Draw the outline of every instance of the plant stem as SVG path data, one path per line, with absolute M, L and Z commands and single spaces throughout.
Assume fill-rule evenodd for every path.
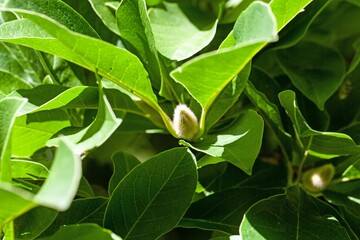
M 62 84 L 58 78 L 55 73 L 50 66 L 50 64 L 46 57 L 43 55 L 45 54 L 39 51 L 36 51 L 36 52 L 43 67 L 45 71 L 51 78 L 54 82 L 55 84 L 60 85 Z
M 311 136 L 309 141 L 306 147 L 307 148 L 302 150 L 304 150 L 303 156 L 298 167 L 297 172 L 297 178 L 295 182 L 295 183 L 299 183 L 301 178 L 302 173 L 302 169 L 304 164 L 305 163 L 308 156 L 308 151 L 312 143 L 312 141 L 313 137 Z M 302 143 L 301 145 L 303 146 Z

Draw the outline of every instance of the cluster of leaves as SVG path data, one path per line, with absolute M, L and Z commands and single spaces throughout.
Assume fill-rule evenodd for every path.
M 190 0 L 183 1 L 141 0 L 108 1 L 104 0 L 0 0 L 0 238 L 9 239 L 199 239 L 357 239 L 360 234 L 360 100 L 360 44 L 359 37 L 360 3 L 355 0 L 274 0 L 270 1 Z M 198 120 L 198 128 L 191 138 L 180 139 L 172 120 L 173 111 L 179 103 L 188 105 Z

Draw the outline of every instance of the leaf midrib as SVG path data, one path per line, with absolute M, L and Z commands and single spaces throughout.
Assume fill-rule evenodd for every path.
M 170 178 L 183 160 L 187 152 L 184 152 L 184 153 L 178 162 L 172 170 L 170 174 L 168 176 L 166 180 L 163 185 L 159 188 L 159 190 L 153 197 L 149 202 L 145 208 L 137 219 L 133 224 L 132 226 L 126 235 L 125 234 L 124 240 L 125 240 L 130 236 L 132 232 L 140 221 L 140 220 L 144 215 L 155 200 L 159 194 L 168 182 Z

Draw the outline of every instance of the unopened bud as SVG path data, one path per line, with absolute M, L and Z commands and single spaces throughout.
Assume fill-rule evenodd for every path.
M 173 124 L 174 129 L 178 137 L 179 138 L 187 140 L 192 141 L 197 134 L 199 130 L 199 128 L 198 121 L 196 116 L 193 112 L 187 105 L 183 104 L 178 104 L 180 105 L 177 105 L 174 111 Z
M 307 171 L 303 173 L 302 178 L 302 182 L 304 189 L 305 189 L 310 192 L 315 193 L 319 193 L 326 189 L 330 183 L 335 173 L 335 169 L 333 165 L 331 164 L 327 164 L 320 167 L 313 169 Z

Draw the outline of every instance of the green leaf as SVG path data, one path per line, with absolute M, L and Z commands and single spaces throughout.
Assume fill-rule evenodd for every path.
M 108 198 L 98 197 L 94 197 L 90 198 L 82 199 L 77 199 L 73 201 L 70 207 L 67 211 L 59 213 L 56 218 L 54 222 L 47 228 L 45 232 L 42 233 L 41 237 L 49 236 L 52 235 L 62 227 L 62 226 L 67 225 L 87 223 L 92 223 L 102 225 L 102 223 L 106 207 L 108 202 Z
M 44 73 L 41 66 L 36 53 L 35 50 L 12 44 L 2 43 L 0 45 L 0 74 L 2 79 L 1 84 L 0 91 L 8 93 L 18 88 L 28 89 L 32 86 L 39 84 L 44 76 Z
M 273 195 L 283 193 L 283 189 L 261 189 L 253 187 L 243 187 L 239 188 L 230 188 L 230 189 L 215 193 L 211 195 L 193 203 L 188 210 L 184 217 L 179 224 L 180 227 L 195 227 L 203 229 L 225 232 L 229 234 L 237 234 L 243 216 L 250 207 L 261 199 L 267 198 Z
M 282 0 L 275 0 L 271 1 L 270 6 L 275 16 L 277 23 L 277 27 L 278 31 L 279 31 L 291 21 L 296 16 L 304 10 L 304 8 L 313 0 L 305 0 L 301 1 L 295 0 L 290 0 L 286 1 Z
M 58 213 L 57 211 L 43 207 L 38 207 L 31 210 L 25 214 L 21 216 L 14 221 L 15 229 L 15 233 L 16 239 L 23 240 L 30 240 L 34 239 L 40 235 L 44 230 L 48 228 L 50 224 L 54 221 Z
M 217 23 L 217 19 L 215 19 L 210 15 L 192 8 L 173 3 L 164 2 L 161 8 L 151 8 L 149 11 L 149 16 L 154 35 L 157 50 L 164 56 L 172 60 L 180 61 L 192 56 L 209 44 L 215 35 Z
M 318 1 L 313 1 L 307 6 L 305 11 L 295 17 L 288 26 L 279 33 L 279 42 L 273 47 L 278 48 L 284 48 L 292 46 L 299 42 L 306 34 L 310 26 L 322 11 L 331 1 L 327 0 L 316 0 Z
M 13 220 L 17 217 L 21 215 L 35 207 L 37 205 L 30 199 L 34 198 L 32 194 L 26 191 L 19 188 L 16 188 L 12 185 L 0 182 L 0 204 L 2 209 L 0 212 L 0 230 L 3 229 L 5 224 Z
M 305 150 L 310 154 L 321 158 L 328 159 L 333 158 L 339 156 L 355 155 L 360 153 L 360 146 L 356 145 L 352 139 L 348 135 L 340 133 L 332 132 L 322 132 L 314 130 L 307 124 L 297 105 L 296 97 L 294 92 L 290 90 L 287 90 L 280 93 L 279 97 L 281 104 L 285 109 L 287 114 L 292 122 L 294 126 L 295 132 L 300 138 L 303 146 L 307 146 Z
M 16 187 L 3 183 L 0 184 L 0 204 L 4 209 L 0 213 L 0 229 L 2 229 L 4 224 L 23 214 L 38 205 L 42 205 L 53 208 L 57 210 L 64 210 L 70 206 L 72 200 L 75 195 L 81 176 L 81 163 L 79 157 L 74 155 L 71 150 L 71 147 L 66 143 L 60 141 L 60 147 L 56 153 L 50 172 L 49 176 L 42 187 L 39 192 L 35 195 Z
M 99 146 L 104 143 L 119 126 L 121 124 L 122 120 L 116 117 L 100 85 L 99 90 L 100 91 L 99 98 L 99 106 L 97 114 L 95 119 L 89 126 L 78 132 L 64 136 L 61 136 L 57 138 L 52 139 L 46 143 L 50 146 L 57 145 L 59 140 L 65 138 L 72 142 L 74 144 L 76 144 L 76 153 L 83 153 L 94 148 Z M 120 115 L 125 116 L 124 112 Z
M 80 181 L 77 193 L 76 195 L 80 197 L 88 198 L 92 197 L 96 196 L 95 195 L 92 188 L 90 184 L 84 176 L 83 176 Z
M 73 151 L 75 146 L 67 142 L 63 141 L 59 141 L 59 147 L 56 152 L 53 162 L 50 169 L 50 174 L 44 183 L 40 190 L 35 196 L 33 200 L 35 202 L 38 204 L 49 207 L 61 211 L 68 209 L 77 191 L 80 181 L 82 174 L 81 161 L 79 157 Z
M 184 145 L 190 147 L 196 150 L 207 154 L 213 157 L 218 157 L 224 159 L 238 167 L 248 174 L 251 175 L 253 165 L 258 155 L 261 146 L 264 126 L 263 119 L 254 110 L 249 110 L 238 118 L 231 126 L 223 131 L 213 135 L 208 135 L 201 141 L 191 144 L 184 141 L 180 141 Z
M 358 222 L 360 218 L 360 190 L 359 186 L 360 180 L 355 180 L 351 181 L 342 182 L 335 184 L 331 185 L 323 194 L 326 199 L 333 204 L 339 207 L 344 216 L 349 223 L 355 233 L 359 234 Z
M 185 148 L 173 148 L 154 157 L 137 166 L 118 184 L 110 198 L 104 221 L 104 225 L 120 235 L 125 239 L 155 239 L 174 228 L 180 220 L 189 206 L 195 192 L 197 179 L 197 174 L 194 156 Z
M 32 180 L 40 179 L 44 179 L 48 177 L 49 171 L 43 164 L 33 161 L 23 160 L 12 160 L 11 163 L 11 172 L 12 178 L 29 179 L 34 179 Z
M 11 181 L 11 165 L 10 161 L 11 155 L 11 134 L 15 121 L 17 113 L 19 112 L 26 102 L 26 100 L 24 99 L 13 97 L 6 97 L 0 100 L 0 123 L 1 127 L 0 132 L 0 181 Z
M 241 45 L 248 45 L 254 43 L 266 42 L 271 41 L 276 41 L 278 38 L 276 29 L 277 25 L 275 17 L 269 5 L 262 3 L 264 2 L 256 1 L 251 4 L 248 7 L 243 13 L 241 13 L 234 26 L 233 33 L 236 44 Z
M 62 240 L 66 239 L 79 240 L 86 240 L 90 239 L 103 240 L 120 240 L 122 239 L 114 234 L 114 233 L 95 224 L 79 224 L 75 225 L 70 225 L 64 226 L 52 236 L 50 237 L 42 238 L 42 240 Z
M 106 0 L 89 0 L 90 3 L 92 7 L 96 13 L 101 19 L 106 26 L 113 32 L 118 35 L 119 35 L 119 30 L 117 24 L 116 18 L 114 14 L 114 12 L 108 5 L 107 7 L 107 3 L 110 3 Z
M 78 108 L 87 109 L 97 109 L 99 105 L 99 90 L 97 87 L 83 86 L 68 88 L 56 85 L 40 85 L 40 86 L 27 90 L 18 90 L 10 94 L 9 96 L 16 96 L 29 99 L 20 114 L 22 115 L 36 112 L 61 108 L 74 109 Z M 121 110 L 133 112 L 141 115 L 142 111 L 139 109 L 131 98 L 125 94 L 115 89 L 104 89 L 106 95 L 110 104 L 114 110 Z
M 126 50 L 116 47 L 103 41 L 73 32 L 66 28 L 54 22 L 45 16 L 36 14 L 36 11 L 32 11 L 25 15 L 39 25 L 37 25 L 26 19 L 19 20 L 6 23 L 0 26 L 0 40 L 20 44 L 55 55 L 93 71 L 98 70 L 98 73 L 136 95 L 155 109 L 159 109 L 156 97 L 152 90 L 152 88 L 146 72 L 138 58 Z M 25 11 L 21 7 L 14 9 L 1 9 L 9 11 L 11 10 L 21 13 Z M 44 29 L 50 33 L 45 32 Z M 94 51 L 87 51 L 90 49 Z
M 12 142 L 13 148 L 12 155 L 19 157 L 28 157 L 38 150 L 46 146 L 46 142 L 52 137 L 59 131 L 64 128 L 70 126 L 70 122 L 68 114 L 64 110 L 58 109 L 54 109 L 56 110 L 38 112 L 22 116 L 17 118 L 13 129 L 13 133 Z M 26 108 L 27 104 L 23 107 Z
M 348 180 L 360 179 L 360 161 L 357 155 L 356 159 L 358 159 L 351 165 L 342 173 L 342 177 L 345 182 L 345 178 L 348 182 Z
M 61 24 L 67 27 L 71 30 L 82 34 L 97 38 L 99 38 L 99 36 L 93 28 L 86 21 L 82 16 L 70 7 L 60 0 L 35 0 L 27 1 L 25 5 L 24 2 L 20 0 L 12 0 L 6 2 L 5 7 L 7 8 L 16 10 L 17 8 L 21 8 L 25 12 L 29 12 L 36 11 L 38 15 L 42 15 L 52 19 Z
M 286 1 L 282 0 L 272 0 L 269 5 L 270 5 L 271 10 L 276 20 L 277 26 L 277 32 L 278 32 L 284 28 L 292 19 L 304 10 L 304 8 L 313 0 L 307 0 L 303 1 L 293 0 Z M 230 33 L 222 43 L 219 49 L 223 48 L 233 47 L 236 43 L 235 38 L 233 32 L 230 32 Z
M 163 129 L 157 126 L 147 118 L 144 117 L 137 114 L 135 114 L 127 113 L 123 121 L 119 127 L 116 131 L 118 132 L 125 133 L 149 133 L 147 134 L 156 133 L 168 133 Z
M 137 158 L 130 154 L 122 152 L 118 152 L 112 157 L 114 168 L 113 166 L 114 171 L 112 176 L 109 182 L 109 188 L 108 190 L 110 196 L 113 192 L 116 187 L 123 178 L 135 167 L 141 163 Z
M 180 67 L 171 72 L 171 76 L 178 82 L 182 84 L 194 98 L 199 102 L 203 109 L 203 114 L 200 123 L 200 130 L 204 130 L 205 115 L 208 110 L 217 97 L 221 92 L 231 81 L 246 65 L 257 52 L 269 41 L 276 40 L 276 22 L 270 8 L 267 4 L 260 2 L 253 2 L 240 16 L 237 22 L 246 29 L 250 28 L 251 26 L 260 24 L 263 29 L 270 29 L 273 31 L 263 31 L 264 35 L 258 35 L 254 34 L 242 38 L 242 43 L 238 45 L 234 48 L 221 50 L 214 52 L 204 54 L 189 61 Z M 260 11 L 263 15 L 258 18 L 253 18 L 251 14 Z M 240 29 L 238 35 L 248 34 Z M 262 18 L 270 19 L 263 23 Z
M 151 26 L 147 11 L 145 0 L 122 0 L 116 12 L 116 17 L 120 35 L 124 41 L 125 45 L 129 45 L 129 49 L 133 51 L 140 58 L 149 74 L 152 84 L 156 89 L 160 89 L 161 76 L 160 71 L 160 65 Z
M 285 134 L 285 130 L 284 130 L 280 114 L 278 109 L 276 105 L 270 102 L 265 94 L 257 90 L 254 85 L 250 82 L 248 82 L 245 89 L 247 95 L 255 106 L 261 110 L 269 119 L 273 124 L 275 127 L 276 125 L 278 129 Z
M 345 73 L 345 62 L 341 55 L 336 51 L 330 48 L 322 46 L 318 44 L 309 42 L 301 42 L 290 48 L 278 51 L 278 57 L 280 65 L 283 70 L 288 76 L 297 89 L 299 89 L 303 94 L 317 105 L 320 110 L 323 110 L 325 102 L 333 95 L 340 85 Z M 327 58 L 327 62 L 323 60 Z
M 344 226 L 344 221 L 338 212 L 328 204 L 308 195 L 299 188 L 294 187 L 287 190 L 287 194 L 274 196 L 259 202 L 254 205 L 248 210 L 240 227 L 240 233 L 244 239 L 281 239 L 285 237 L 291 239 L 325 239 L 329 238 L 336 239 L 351 239 Z
M 1 81 L 0 92 L 6 95 L 13 91 L 17 89 L 27 89 L 31 87 L 26 83 L 25 83 L 23 79 L 20 78 L 13 73 L 2 70 L 0 70 L 0 77 Z
M 221 118 L 233 105 L 238 99 L 244 89 L 250 73 L 251 68 L 251 64 L 248 64 L 222 91 L 216 99 L 208 110 L 207 117 L 205 122 L 206 130 L 210 129 L 214 124 L 218 122 Z

